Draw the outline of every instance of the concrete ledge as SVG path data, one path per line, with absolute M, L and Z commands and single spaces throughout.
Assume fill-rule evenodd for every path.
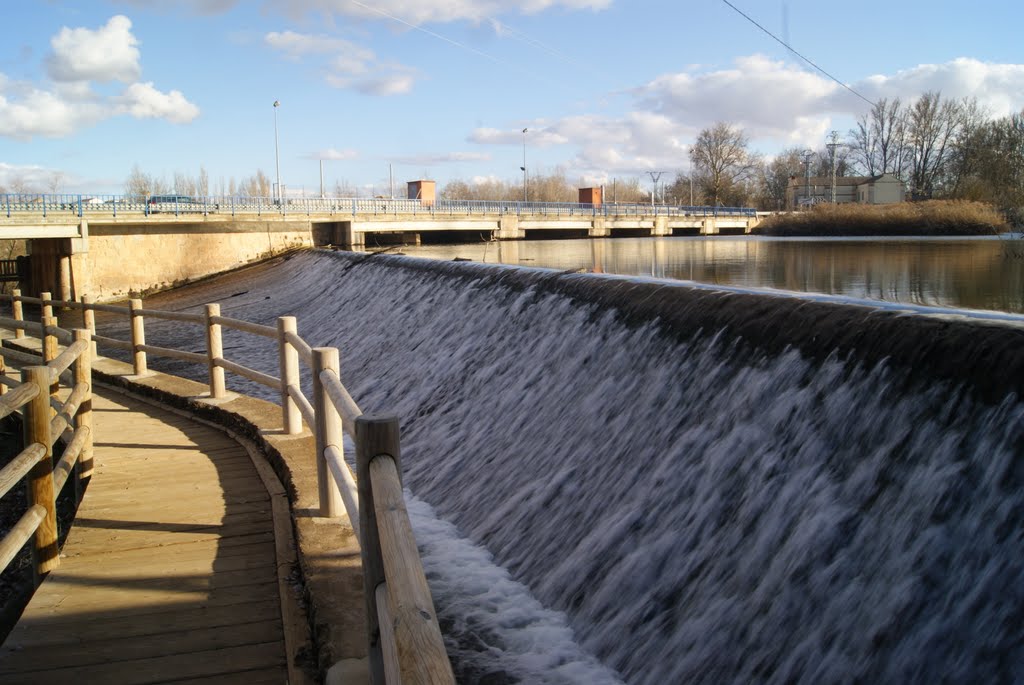
M 347 516 L 336 519 L 325 519 L 318 516 L 318 495 L 313 437 L 308 430 L 297 436 L 284 435 L 281 430 L 281 409 L 274 404 L 242 395 L 211 401 L 206 385 L 157 372 L 141 377 L 133 376 L 131 365 L 100 357 L 93 363 L 95 382 L 110 385 L 183 411 L 197 420 L 215 424 L 255 444 L 263 453 L 287 492 L 296 542 L 299 568 L 294 570 L 295 584 L 301 587 L 315 652 L 311 665 L 317 682 L 322 682 L 333 667 L 345 684 L 366 682 L 357 664 L 366 657 L 367 644 L 360 550 Z

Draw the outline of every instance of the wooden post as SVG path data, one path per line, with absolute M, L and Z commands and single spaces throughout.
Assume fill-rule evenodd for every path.
M 33 468 L 28 477 L 28 503 L 30 507 L 38 503 L 46 509 L 46 515 L 34 534 L 33 557 L 37 586 L 42 575 L 59 566 L 59 558 L 57 546 L 57 525 L 52 473 L 53 469 L 52 446 L 50 431 L 50 405 L 49 400 L 50 370 L 44 366 L 24 368 L 21 382 L 33 384 L 39 389 L 37 396 L 24 407 L 24 443 L 26 447 L 38 443 L 45 447 L 45 454 Z
M 370 463 L 378 454 L 389 454 L 400 464 L 398 417 L 365 415 L 355 419 L 357 476 L 360 516 L 360 538 L 369 650 L 368 657 L 371 681 L 375 685 L 382 685 L 385 681 L 376 588 L 385 580 L 370 473 Z
M 22 294 L 20 289 L 14 289 L 12 292 L 13 297 L 12 302 L 12 310 L 13 318 L 18 321 L 24 321 L 23 314 L 23 305 L 21 299 Z M 22 328 L 15 328 L 15 339 L 22 339 L 25 335 L 25 330 Z
M 92 414 L 92 364 L 91 345 L 88 345 L 75 362 L 73 370 L 74 386 L 84 384 L 88 386 L 89 390 L 79 406 L 75 419 L 75 428 L 88 428 L 89 434 L 79 456 L 77 463 L 78 477 L 79 481 L 90 477 L 93 469 L 93 439 L 92 429 L 93 425 Z M 76 328 L 73 332 L 73 342 L 83 340 L 87 342 L 91 340 L 90 331 Z M 80 484 L 76 486 L 76 496 L 78 492 Z
M 143 308 L 142 299 L 129 299 L 129 313 L 131 325 L 131 337 L 134 371 L 135 375 L 143 375 L 147 373 L 147 359 L 145 351 L 139 349 L 145 345 L 144 317 L 136 312 Z
M 217 366 L 217 361 L 223 358 L 223 347 L 221 326 L 212 321 L 212 317 L 219 317 L 221 312 L 219 304 L 207 304 L 205 309 L 206 321 L 206 331 L 211 398 L 223 398 L 226 393 L 224 368 Z
M 324 452 L 327 446 L 332 445 L 342 449 L 343 444 L 341 420 L 336 408 L 324 389 L 320 376 L 322 371 L 329 370 L 337 374 L 339 370 L 339 354 L 337 348 L 316 348 L 312 350 L 313 406 L 316 420 L 314 430 L 316 445 L 316 460 L 318 480 L 320 516 L 333 518 L 340 516 L 343 509 L 343 503 L 340 493 L 327 464 Z
M 57 318 L 51 315 L 42 319 L 44 338 L 43 336 L 42 357 L 44 364 L 47 364 L 57 357 L 59 353 L 58 341 L 56 336 Z M 59 389 L 60 382 L 59 378 L 54 378 L 49 387 L 49 394 L 52 398 L 56 399 Z
M 60 299 L 64 302 L 70 302 L 72 299 L 71 276 L 71 258 L 67 255 L 61 255 L 59 259 L 59 275 Z M 66 308 L 66 304 L 61 306 Z
M 290 385 L 298 386 L 300 382 L 298 352 L 287 339 L 287 333 L 297 333 L 296 317 L 292 316 L 286 316 L 277 318 L 281 387 L 281 400 L 283 427 L 285 434 L 294 435 L 302 432 L 302 419 L 298 406 L 289 393 L 288 389 Z
M 41 292 L 40 297 L 42 302 L 41 307 L 41 319 L 45 319 L 53 316 L 53 311 L 52 304 L 49 303 L 52 298 L 51 293 L 47 292 Z
M 96 334 L 95 311 L 90 307 L 94 302 L 94 298 L 88 295 L 82 295 L 81 300 L 83 307 L 82 311 L 83 327 L 89 331 L 91 337 L 94 338 Z M 94 339 L 91 344 L 91 352 L 93 360 L 97 355 L 97 345 Z
M 43 343 L 41 352 L 44 364 L 54 360 L 58 354 L 58 341 L 55 334 L 57 326 L 57 319 L 51 315 L 42 317 L 41 323 L 44 327 Z

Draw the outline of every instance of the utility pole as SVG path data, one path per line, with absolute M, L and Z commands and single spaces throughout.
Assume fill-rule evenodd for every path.
M 524 203 L 528 202 L 528 179 L 526 155 L 526 135 L 528 132 L 528 128 L 522 129 L 523 139 L 523 163 L 521 169 L 523 173 L 523 201 Z
M 325 199 L 324 176 L 323 160 L 321 159 L 319 160 L 320 168 L 320 199 Z
M 804 200 L 806 205 L 810 206 L 810 201 L 811 197 L 810 192 L 810 169 L 811 161 L 814 155 L 814 151 L 809 149 L 805 149 L 802 154 L 803 154 L 805 169 L 805 195 Z
M 836 151 L 839 145 L 838 138 L 839 135 L 837 131 L 833 130 L 830 135 L 830 142 L 826 146 L 830 152 L 831 162 L 831 203 L 836 205 Z
M 279 149 L 277 115 L 277 110 L 280 105 L 280 101 L 275 100 L 273 104 L 274 112 L 275 155 L 277 199 L 279 205 L 282 199 L 282 192 L 280 176 Z
M 389 175 L 390 193 L 390 197 L 393 201 L 395 199 L 394 190 L 394 184 L 393 167 L 391 163 L 389 163 Z
M 652 180 L 653 186 L 651 197 L 651 204 L 653 208 L 655 201 L 655 195 L 656 195 L 660 178 L 665 172 L 663 171 L 651 171 L 647 172 L 650 176 Z

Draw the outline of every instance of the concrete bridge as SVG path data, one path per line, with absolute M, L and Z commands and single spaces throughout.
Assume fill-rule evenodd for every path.
M 760 220 L 754 209 L 635 204 L 524 203 L 520 202 L 313 198 L 291 199 L 280 202 L 265 198 L 218 198 L 167 196 L 146 199 L 122 196 L 0 195 L 0 240 L 30 240 L 31 282 L 22 284 L 26 293 L 54 292 L 66 300 L 86 294 L 101 300 L 183 283 L 299 247 L 330 245 L 356 250 L 385 245 L 550 238 L 582 238 L 738 234 L 748 233 Z M 123 259 L 127 250 L 133 259 Z

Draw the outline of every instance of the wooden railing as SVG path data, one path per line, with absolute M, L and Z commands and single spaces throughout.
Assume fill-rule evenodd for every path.
M 80 329 L 70 332 L 58 329 L 54 317 L 44 317 L 41 323 L 21 323 L 22 330 L 37 332 L 42 342 L 41 349 L 42 357 L 5 348 L 0 356 L 0 419 L 21 410 L 25 448 L 0 471 L 0 497 L 7 496 L 16 484 L 25 479 L 28 486 L 28 509 L 0 542 L 0 569 L 6 568 L 29 540 L 33 539 L 32 549 L 34 583 L 38 584 L 44 575 L 59 565 L 56 498 L 71 477 L 73 483 L 75 502 L 80 501 L 83 481 L 91 475 L 93 446 L 92 417 L 91 343 L 89 330 Z M 20 383 L 9 378 L 6 373 L 6 359 L 23 364 Z M 53 464 L 54 446 L 58 438 L 66 442 L 58 464 Z M 68 381 L 69 392 L 63 401 L 57 400 L 62 377 Z M 16 324 L 15 319 L 0 319 L 0 326 L 11 327 Z M 68 344 L 62 353 L 57 354 L 59 340 Z
M 81 311 L 83 328 L 90 333 L 93 347 L 110 347 L 127 352 L 136 375 L 148 374 L 148 356 L 164 357 L 202 365 L 207 369 L 210 397 L 226 398 L 225 372 L 230 372 L 279 392 L 283 431 L 291 436 L 303 432 L 303 419 L 314 434 L 320 516 L 337 517 L 346 511 L 361 546 L 368 631 L 370 673 L 373 684 L 454 683 L 453 676 L 405 505 L 402 488 L 398 418 L 385 415 L 365 415 L 341 382 L 338 349 L 312 347 L 298 335 L 296 317 L 279 317 L 273 327 L 222 316 L 219 304 L 206 304 L 203 314 L 146 309 L 140 299 L 131 299 L 126 306 L 95 304 L 87 296 L 78 301 L 53 300 L 48 292 L 34 299 L 15 292 L 0 299 L 11 302 L 12 319 L 0 319 L 0 326 L 13 330 L 16 336 L 42 331 L 41 325 L 25 321 L 23 304 L 39 305 L 43 321 L 52 321 L 53 306 Z M 226 328 L 270 339 L 278 348 L 279 376 L 273 376 L 224 358 L 222 331 Z M 157 319 L 201 326 L 205 331 L 206 354 L 146 344 L 145 320 Z M 131 340 L 121 340 L 95 334 L 95 311 L 126 317 Z M 344 433 L 355 442 L 357 473 L 354 477 L 344 456 Z M 310 370 L 312 401 L 302 393 L 302 365 Z

